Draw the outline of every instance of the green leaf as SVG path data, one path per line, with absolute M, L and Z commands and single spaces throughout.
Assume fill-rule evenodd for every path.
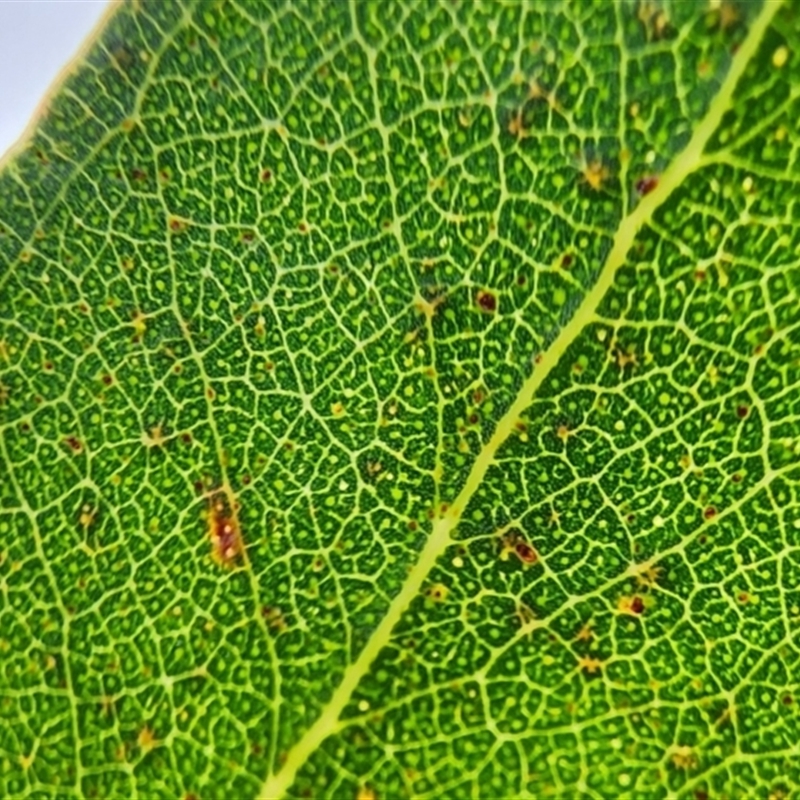
M 800 391 L 800 229 L 797 203 L 800 17 L 795 3 L 711 2 L 271 2 L 133 2 L 118 7 L 54 94 L 28 138 L 3 162 L 0 185 L 0 796 L 51 798 L 491 797 L 638 798 L 790 797 L 800 791 Z

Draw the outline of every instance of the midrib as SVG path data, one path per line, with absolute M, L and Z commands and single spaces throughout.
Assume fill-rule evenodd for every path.
M 393 600 L 386 614 L 355 661 L 345 671 L 342 680 L 319 718 L 289 751 L 280 770 L 267 778 L 258 795 L 259 800 L 275 800 L 282 797 L 294 781 L 298 771 L 308 758 L 335 729 L 339 716 L 382 648 L 389 643 L 392 631 L 412 601 L 419 593 L 431 569 L 452 542 L 451 535 L 468 503 L 480 485 L 500 446 L 510 435 L 542 384 L 570 346 L 594 317 L 599 304 L 612 284 L 618 268 L 623 264 L 640 228 L 675 189 L 700 165 L 703 150 L 729 106 L 735 89 L 781 2 L 766 0 L 765 5 L 736 54 L 723 84 L 684 150 L 660 177 L 657 187 L 640 201 L 634 210 L 622 219 L 611 248 L 596 282 L 584 298 L 569 322 L 560 332 L 523 385 L 514 402 L 499 421 L 493 434 L 476 458 L 462 490 L 443 516 L 435 521 L 431 535 L 400 591 Z

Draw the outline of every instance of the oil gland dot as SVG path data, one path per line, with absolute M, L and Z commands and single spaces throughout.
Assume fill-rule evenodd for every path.
M 775 50 L 772 57 L 772 63 L 775 68 L 780 68 L 785 65 L 789 57 L 789 49 L 784 44 Z
M 370 702 L 364 699 L 358 703 L 358 707 L 359 711 L 363 713 L 369 710 L 370 706 Z

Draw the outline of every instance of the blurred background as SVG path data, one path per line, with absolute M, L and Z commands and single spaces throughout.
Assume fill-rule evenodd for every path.
M 41 100 L 65 64 L 73 57 L 106 9 L 109 0 L 0 0 L 0 158 L 23 132 Z

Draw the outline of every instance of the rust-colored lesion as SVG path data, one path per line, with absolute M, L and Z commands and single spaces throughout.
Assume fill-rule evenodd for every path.
M 211 554 L 214 561 L 221 566 L 227 568 L 232 568 L 246 561 L 246 555 L 238 515 L 238 502 L 232 488 L 227 484 L 209 492 L 207 496 L 207 508 L 206 512 L 208 536 L 211 544 Z

